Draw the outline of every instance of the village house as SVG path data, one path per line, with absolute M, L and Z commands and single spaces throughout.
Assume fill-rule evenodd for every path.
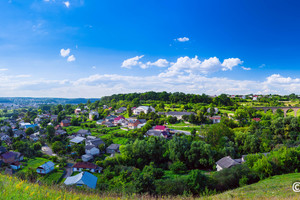
M 67 127 L 71 125 L 71 124 L 70 120 L 64 119 L 66 120 L 62 120 L 60 125 L 62 126 L 60 127 Z
M 77 132 L 77 136 L 85 137 L 91 135 L 91 132 L 89 130 L 81 129 Z
M 85 148 L 85 152 L 86 154 L 90 154 L 94 156 L 97 155 L 101 154 L 100 153 L 100 151 L 96 146 L 92 145 L 86 145 Z
M 93 173 L 99 173 L 101 172 L 103 168 L 96 165 L 92 163 L 86 162 L 79 162 L 73 165 L 73 171 L 75 172 L 79 172 L 77 171 L 81 172 L 83 170 L 88 170 Z
M 116 126 L 112 123 L 110 122 L 106 122 L 106 121 L 101 124 L 104 125 L 107 127 L 112 127 Z
M 85 154 L 81 156 L 82 161 L 87 162 L 93 159 L 94 158 L 93 155 L 89 154 Z
M 117 117 L 114 119 L 114 124 L 117 125 L 123 123 L 125 121 L 125 117 L 121 115 Z
M 92 174 L 88 172 L 82 172 L 74 176 L 68 177 L 64 182 L 65 185 L 72 185 L 81 186 L 85 185 L 90 188 L 95 189 L 96 187 L 98 178 Z
M 227 157 L 224 157 L 216 162 L 216 165 L 217 171 L 221 171 L 223 169 L 233 167 L 233 166 L 241 164 L 241 162 L 237 162 L 240 160 L 238 159 L 236 160 L 231 158 L 230 156 L 225 156 Z
M 104 146 L 105 144 L 101 138 L 97 138 L 93 136 L 88 136 L 86 140 L 86 145 L 88 145 L 93 146 L 98 148 L 99 146 L 103 144 Z
M 162 131 L 158 130 L 151 129 L 149 130 L 144 134 L 147 136 L 153 136 L 162 137 Z
M 81 109 L 80 108 L 76 108 L 74 111 L 75 114 L 80 114 L 81 113 Z
M 3 162 L 6 163 L 11 163 L 19 161 L 22 161 L 23 159 L 23 155 L 21 153 L 17 152 L 10 151 L 2 154 L 1 153 L 0 160 L 1 158 Z
M 55 164 L 53 162 L 49 161 L 45 163 L 38 167 L 36 170 L 38 174 L 47 174 L 53 171 L 54 169 Z
M 55 135 L 59 136 L 57 135 L 63 135 L 67 133 L 65 130 L 60 129 L 55 131 Z
M 124 112 L 128 109 L 125 107 L 121 107 L 114 112 L 119 114 Z
M 70 141 L 71 144 L 80 144 L 84 142 L 85 138 L 83 137 L 77 136 L 72 139 Z
M 156 125 L 153 129 L 157 131 L 166 131 L 169 129 L 165 126 L 159 125 Z
M 11 163 L 10 166 L 13 170 L 17 170 L 21 168 L 22 164 L 19 162 L 18 161 Z
M 94 118 L 98 119 L 99 117 L 99 113 L 96 111 L 91 111 L 89 114 L 89 118 L 90 120 L 94 120 Z
M 110 146 L 106 148 L 106 153 L 110 154 L 119 153 L 120 153 L 119 148 L 121 145 L 119 144 L 111 144 Z
M 220 123 L 221 121 L 221 116 L 213 116 L 208 118 L 211 120 L 212 120 L 213 124 Z
M 188 116 L 194 114 L 192 115 L 196 115 L 196 113 L 192 112 L 180 112 L 174 111 L 170 111 L 164 114 L 168 117 L 170 116 L 175 117 L 178 119 L 176 120 L 180 120 L 184 119 L 182 118 L 185 114 L 186 115 Z
M 108 115 L 105 119 L 106 122 L 112 122 L 113 123 L 115 118 L 117 118 L 117 116 L 113 115 Z
M 151 106 L 141 106 L 137 107 L 137 108 L 133 110 L 133 114 L 138 115 L 142 112 L 144 112 L 146 114 L 149 112 L 155 112 L 155 109 Z
M 131 119 L 129 120 L 128 121 L 128 128 L 130 129 L 134 129 L 138 128 L 138 125 L 142 123 L 138 120 L 135 120 Z

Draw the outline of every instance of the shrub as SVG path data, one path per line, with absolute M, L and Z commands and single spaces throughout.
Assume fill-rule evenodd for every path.
M 174 162 L 174 163 L 169 166 L 171 167 L 169 167 L 172 172 L 176 174 L 180 174 L 185 173 L 187 169 L 185 164 L 184 163 L 180 161 L 178 161 Z

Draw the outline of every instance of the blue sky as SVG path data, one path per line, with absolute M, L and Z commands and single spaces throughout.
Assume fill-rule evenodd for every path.
M 199 0 L 154 0 L 148 1 L 118 0 L 1 0 L 0 8 L 0 96 L 67 97 L 99 97 L 116 93 L 139 92 L 154 90 L 158 91 L 217 94 L 223 93 L 234 94 L 264 94 L 275 93 L 280 94 L 299 93 L 300 83 L 299 59 L 300 49 L 300 22 L 299 1 L 269 1 L 253 0 L 249 1 L 231 0 L 226 1 L 220 0 L 203 1 Z

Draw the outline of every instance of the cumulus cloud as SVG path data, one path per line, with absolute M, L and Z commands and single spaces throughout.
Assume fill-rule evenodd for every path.
M 60 50 L 60 54 L 62 57 L 66 57 L 69 56 L 70 52 L 70 51 L 69 47 L 68 49 L 62 49 Z
M 72 62 L 76 60 L 75 56 L 73 55 L 72 55 L 68 57 L 67 60 L 68 62 Z
M 241 68 L 244 70 L 248 71 L 252 69 L 250 68 L 249 68 L 242 66 Z
M 64 1 L 66 2 L 63 2 L 66 7 L 69 8 L 70 6 L 70 2 L 68 1 Z
M 142 65 L 141 61 L 140 63 L 139 60 L 144 57 L 144 55 L 140 55 L 142 56 L 136 56 L 132 58 L 125 60 L 123 62 L 121 67 L 124 68 L 125 68 L 129 69 L 133 67 L 133 66 Z
M 189 41 L 189 38 L 187 37 L 180 37 L 182 38 L 178 38 L 174 40 L 181 42 L 185 42 Z
M 71 80 L 58 80 L 38 78 L 28 78 L 31 76 L 26 74 L 8 75 L 0 74 L 0 92 L 1 96 L 22 96 L 67 97 L 98 97 L 120 93 L 152 91 L 157 91 L 180 92 L 201 94 L 204 93 L 211 95 L 224 93 L 231 94 L 248 94 L 252 93 L 259 94 L 268 94 L 272 93 L 283 94 L 298 93 L 300 86 L 300 78 L 285 77 L 279 74 L 274 74 L 267 77 L 263 81 L 243 80 L 238 80 L 222 77 L 209 77 L 205 75 L 197 74 L 179 74 L 172 77 L 161 77 L 157 75 L 132 76 L 128 76 L 117 74 L 95 74 L 77 79 Z
M 196 55 L 193 59 L 187 56 L 184 57 L 179 57 L 175 63 L 171 63 L 171 66 L 164 72 L 159 75 L 159 76 L 164 77 L 168 77 L 182 74 L 187 73 L 191 74 L 195 73 L 206 74 L 213 72 L 219 71 L 220 70 L 224 71 L 231 70 L 236 66 L 243 63 L 239 58 L 230 58 L 226 59 L 221 63 L 218 57 L 213 57 L 200 61 Z
M 157 61 L 152 63 L 153 62 L 147 62 L 147 64 L 145 65 L 150 66 L 163 67 L 167 67 L 169 64 L 169 62 L 165 59 L 158 59 Z

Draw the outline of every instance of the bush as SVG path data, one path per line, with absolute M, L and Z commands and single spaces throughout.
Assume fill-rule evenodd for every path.
M 178 177 L 177 178 L 171 179 L 162 179 L 155 181 L 156 191 L 157 194 L 162 195 L 180 195 L 184 194 L 185 191 L 189 191 L 189 189 L 186 178 Z
M 181 174 L 185 173 L 187 169 L 185 164 L 183 162 L 179 161 L 177 161 L 170 165 L 170 167 L 169 167 L 172 172 L 176 174 Z
M 218 191 L 222 191 L 236 188 L 240 186 L 240 184 L 244 185 L 253 183 L 258 181 L 259 180 L 258 176 L 254 172 L 249 169 L 247 165 L 236 165 L 236 166 L 226 169 L 220 170 L 222 171 L 217 172 L 213 175 L 213 179 L 215 183 L 215 187 Z

